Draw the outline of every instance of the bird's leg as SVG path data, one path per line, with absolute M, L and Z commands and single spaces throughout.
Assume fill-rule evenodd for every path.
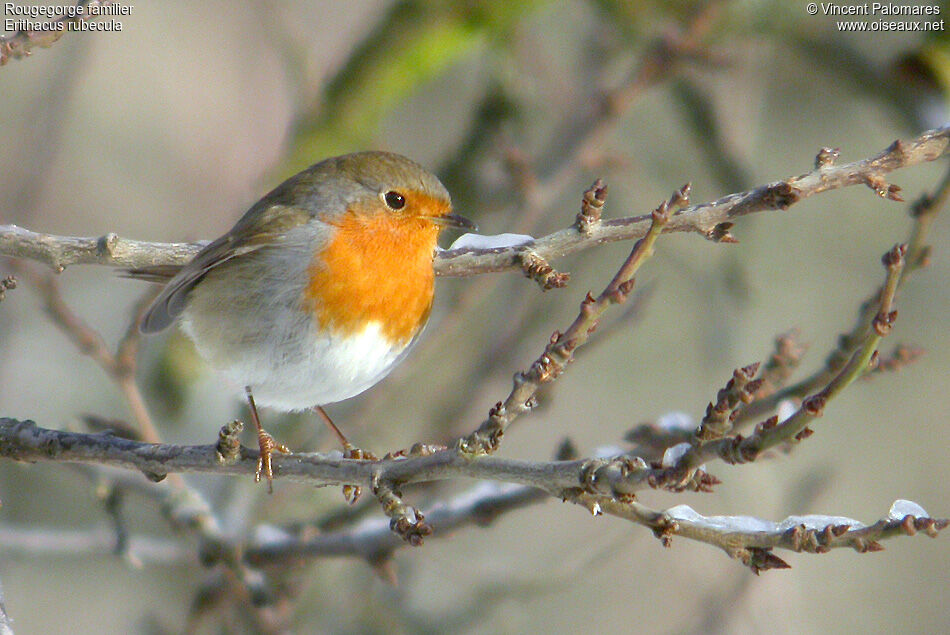
M 342 432 L 334 423 L 322 406 L 317 406 L 313 409 L 320 415 L 324 422 L 343 447 L 344 458 L 351 459 L 374 460 L 378 460 L 378 457 L 371 453 L 353 445 Z M 343 485 L 343 496 L 350 504 L 354 504 L 359 498 L 361 494 L 361 489 L 359 486 L 347 485 Z
M 255 482 L 260 482 L 262 475 L 268 480 L 268 492 L 273 493 L 272 485 L 273 475 L 271 457 L 274 450 L 283 453 L 290 453 L 290 449 L 282 444 L 277 443 L 271 435 L 263 429 L 250 386 L 245 386 L 246 394 L 252 419 L 257 432 L 260 452 L 260 456 L 255 476 Z
M 344 458 L 353 459 L 378 460 L 378 457 L 370 452 L 357 447 L 351 443 L 339 428 L 335 424 L 326 412 L 322 406 L 317 406 L 313 409 L 320 415 L 324 422 L 340 443 L 344 451 Z

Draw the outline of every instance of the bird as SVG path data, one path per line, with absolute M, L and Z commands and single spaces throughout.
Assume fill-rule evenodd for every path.
M 454 213 L 449 192 L 434 174 L 404 156 L 384 151 L 366 151 L 328 158 L 287 179 L 250 207 L 227 233 L 206 245 L 187 264 L 147 266 L 129 270 L 128 276 L 165 284 L 143 315 L 139 329 L 145 334 L 159 333 L 177 321 L 210 365 L 224 374 L 233 386 L 242 387 L 257 431 L 260 453 L 255 480 L 265 477 L 272 489 L 272 451 L 289 451 L 262 428 L 257 405 L 284 411 L 318 410 L 345 446 L 352 447 L 321 407 L 356 396 L 382 380 L 404 358 L 419 338 L 432 310 L 434 294 L 434 257 L 440 232 L 447 228 L 477 230 L 474 222 Z

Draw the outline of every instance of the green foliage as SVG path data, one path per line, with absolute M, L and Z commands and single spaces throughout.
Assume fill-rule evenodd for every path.
M 522 2 L 507 2 L 503 0 L 470 1 L 460 3 L 418 0 L 405 0 L 396 4 L 358 47 L 335 77 L 328 83 L 320 104 L 298 124 L 287 159 L 279 171 L 282 175 L 293 173 L 312 163 L 314 157 L 331 156 L 367 146 L 387 114 L 414 92 L 459 60 L 476 54 L 487 46 L 504 45 L 504 36 L 523 14 L 544 2 L 537 0 Z

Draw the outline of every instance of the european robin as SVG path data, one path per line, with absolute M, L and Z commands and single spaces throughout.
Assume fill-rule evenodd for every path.
M 251 207 L 226 234 L 207 245 L 190 262 L 180 267 L 148 267 L 131 271 L 131 276 L 168 282 L 144 315 L 140 329 L 145 333 L 158 333 L 177 319 L 207 361 L 245 389 L 258 433 L 261 455 L 257 475 L 271 479 L 270 452 L 280 448 L 261 427 L 255 403 L 286 411 L 300 411 L 351 398 L 379 382 L 403 359 L 425 326 L 433 303 L 434 281 L 433 259 L 440 231 L 447 227 L 475 229 L 472 222 L 453 213 L 449 194 L 437 177 L 410 159 L 387 152 L 363 152 L 326 159 L 288 179 Z M 346 446 L 346 440 L 327 419 Z

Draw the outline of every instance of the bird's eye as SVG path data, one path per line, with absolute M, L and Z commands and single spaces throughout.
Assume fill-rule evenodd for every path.
M 406 203 L 405 197 L 401 194 L 395 191 L 389 191 L 385 193 L 384 198 L 386 205 L 393 210 L 399 210 L 403 208 Z

